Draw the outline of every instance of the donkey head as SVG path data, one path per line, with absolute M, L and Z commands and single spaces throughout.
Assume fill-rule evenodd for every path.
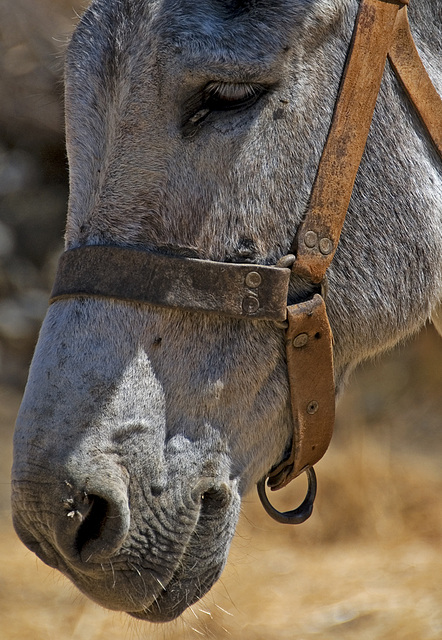
M 240 497 L 285 455 L 292 431 L 282 330 L 270 322 L 228 319 L 113 300 L 79 298 L 55 302 L 49 309 L 35 354 L 15 436 L 14 522 L 21 539 L 46 562 L 64 572 L 82 591 L 102 605 L 160 622 L 176 617 L 210 588 L 223 568 L 240 509 Z M 106 244 L 226 262 L 275 264 L 288 250 L 305 209 L 330 120 L 357 4 L 349 0 L 280 0 L 274 1 L 194 0 L 95 0 L 81 21 L 68 50 L 66 73 L 67 142 L 71 174 L 71 191 L 66 236 L 67 248 Z M 390 230 L 394 251 L 379 242 L 379 253 L 374 260 L 372 233 L 379 225 L 364 218 L 372 203 L 359 197 L 331 279 L 330 316 L 335 334 L 335 360 L 338 385 L 354 362 L 396 339 L 420 321 L 434 280 L 431 269 L 417 299 L 404 302 L 402 282 L 391 285 L 390 274 L 397 261 L 414 260 L 398 230 Z M 292 302 L 305 297 L 311 286 L 294 277 L 289 296 Z M 397 176 L 399 168 L 387 158 L 386 170 Z M 379 284 L 367 287 L 367 267 Z M 381 198 L 381 187 L 371 187 L 373 198 Z

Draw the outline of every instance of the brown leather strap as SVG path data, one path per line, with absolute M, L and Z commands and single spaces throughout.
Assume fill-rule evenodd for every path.
M 396 21 L 392 46 L 389 51 L 389 59 L 395 72 L 418 113 L 437 149 L 442 159 L 442 101 L 431 81 L 426 71 L 413 40 L 408 19 L 407 9 L 404 5 L 399 11 Z
M 362 0 L 356 21 L 354 32 L 329 134 L 323 151 L 305 220 L 300 226 L 292 250 L 298 255 L 292 271 L 316 283 L 322 282 L 336 250 L 350 200 L 357 172 L 365 147 L 389 49 L 394 35 L 394 27 L 400 5 L 406 4 L 409 0 Z M 335 395 L 333 371 L 332 338 L 324 303 L 320 306 L 316 300 L 312 309 L 313 301 L 289 308 L 289 328 L 287 334 L 287 357 L 294 431 L 290 456 L 268 474 L 268 484 L 274 490 L 281 488 L 302 472 L 306 467 L 314 465 L 326 452 L 333 432 Z M 309 336 L 305 346 L 297 349 L 295 344 L 300 335 Z M 301 331 L 303 322 L 309 331 Z M 316 406 L 318 411 L 308 411 Z
M 317 283 L 322 282 L 336 250 L 359 166 L 365 146 L 388 52 L 391 63 L 427 129 L 442 158 L 442 102 L 422 64 L 411 34 L 406 7 L 408 0 L 362 0 L 356 23 L 351 47 L 328 138 L 320 162 L 306 218 L 299 228 L 293 249 L 297 256 L 293 271 Z M 334 420 L 334 393 L 330 331 L 323 328 L 314 335 L 328 335 L 329 343 L 311 340 L 311 329 L 308 342 L 302 349 L 294 349 L 290 341 L 296 331 L 301 331 L 301 322 L 308 319 L 315 326 L 309 309 L 304 309 L 305 317 L 297 316 L 304 306 L 299 304 L 295 315 L 289 310 L 289 322 L 287 355 L 294 426 L 293 444 L 290 456 L 269 474 L 268 484 L 274 489 L 283 487 L 306 467 L 315 464 L 325 452 L 331 439 Z M 307 415 L 306 408 L 312 395 L 318 398 L 318 412 Z M 328 323 L 325 308 L 319 312 L 318 320 L 324 328 Z
M 286 351 L 294 432 L 290 456 L 268 474 L 268 485 L 273 491 L 282 488 L 307 468 L 314 465 L 325 453 L 332 437 L 335 413 L 335 391 L 333 365 L 332 335 L 326 312 L 325 302 L 321 296 L 317 294 L 311 300 L 288 307 L 288 319 L 289 325 L 286 335 Z
M 239 318 L 281 321 L 286 319 L 290 269 L 252 264 L 230 264 L 187 258 L 172 257 L 150 252 L 109 246 L 88 246 L 68 251 L 61 256 L 50 302 L 73 296 L 99 296 L 191 311 L 200 311 Z
M 349 54 L 328 138 L 319 165 L 306 218 L 299 228 L 292 251 L 298 256 L 293 270 L 316 283 L 322 282 L 336 250 L 350 200 L 354 183 L 365 146 L 381 82 L 388 51 L 391 44 L 395 22 L 400 3 L 387 0 L 362 0 L 360 6 Z

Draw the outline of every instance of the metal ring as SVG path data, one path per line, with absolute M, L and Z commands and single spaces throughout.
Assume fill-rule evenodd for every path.
M 316 496 L 317 484 L 316 475 L 313 467 L 309 467 L 306 471 L 308 478 L 308 487 L 306 497 L 300 506 L 293 510 L 285 512 L 280 512 L 272 506 L 268 498 L 265 490 L 267 476 L 263 477 L 257 484 L 258 495 L 265 510 L 273 519 L 282 524 L 300 524 L 306 521 L 312 513 L 314 501 Z

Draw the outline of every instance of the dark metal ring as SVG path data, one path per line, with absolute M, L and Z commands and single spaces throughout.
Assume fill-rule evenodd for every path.
M 316 474 L 312 466 L 305 470 L 308 477 L 308 487 L 306 497 L 300 506 L 293 510 L 285 512 L 280 512 L 272 506 L 268 498 L 265 490 L 267 476 L 263 477 L 257 484 L 258 495 L 265 510 L 273 519 L 282 524 L 300 524 L 306 521 L 311 515 L 316 494 L 317 486 Z

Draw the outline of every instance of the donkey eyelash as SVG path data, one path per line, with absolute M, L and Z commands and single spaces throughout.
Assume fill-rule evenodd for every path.
M 205 91 L 206 96 L 210 99 L 211 98 L 219 99 L 228 102 L 236 102 L 249 99 L 261 94 L 264 90 L 261 85 L 249 83 L 242 83 L 242 84 L 222 82 L 211 82 L 206 86 Z

